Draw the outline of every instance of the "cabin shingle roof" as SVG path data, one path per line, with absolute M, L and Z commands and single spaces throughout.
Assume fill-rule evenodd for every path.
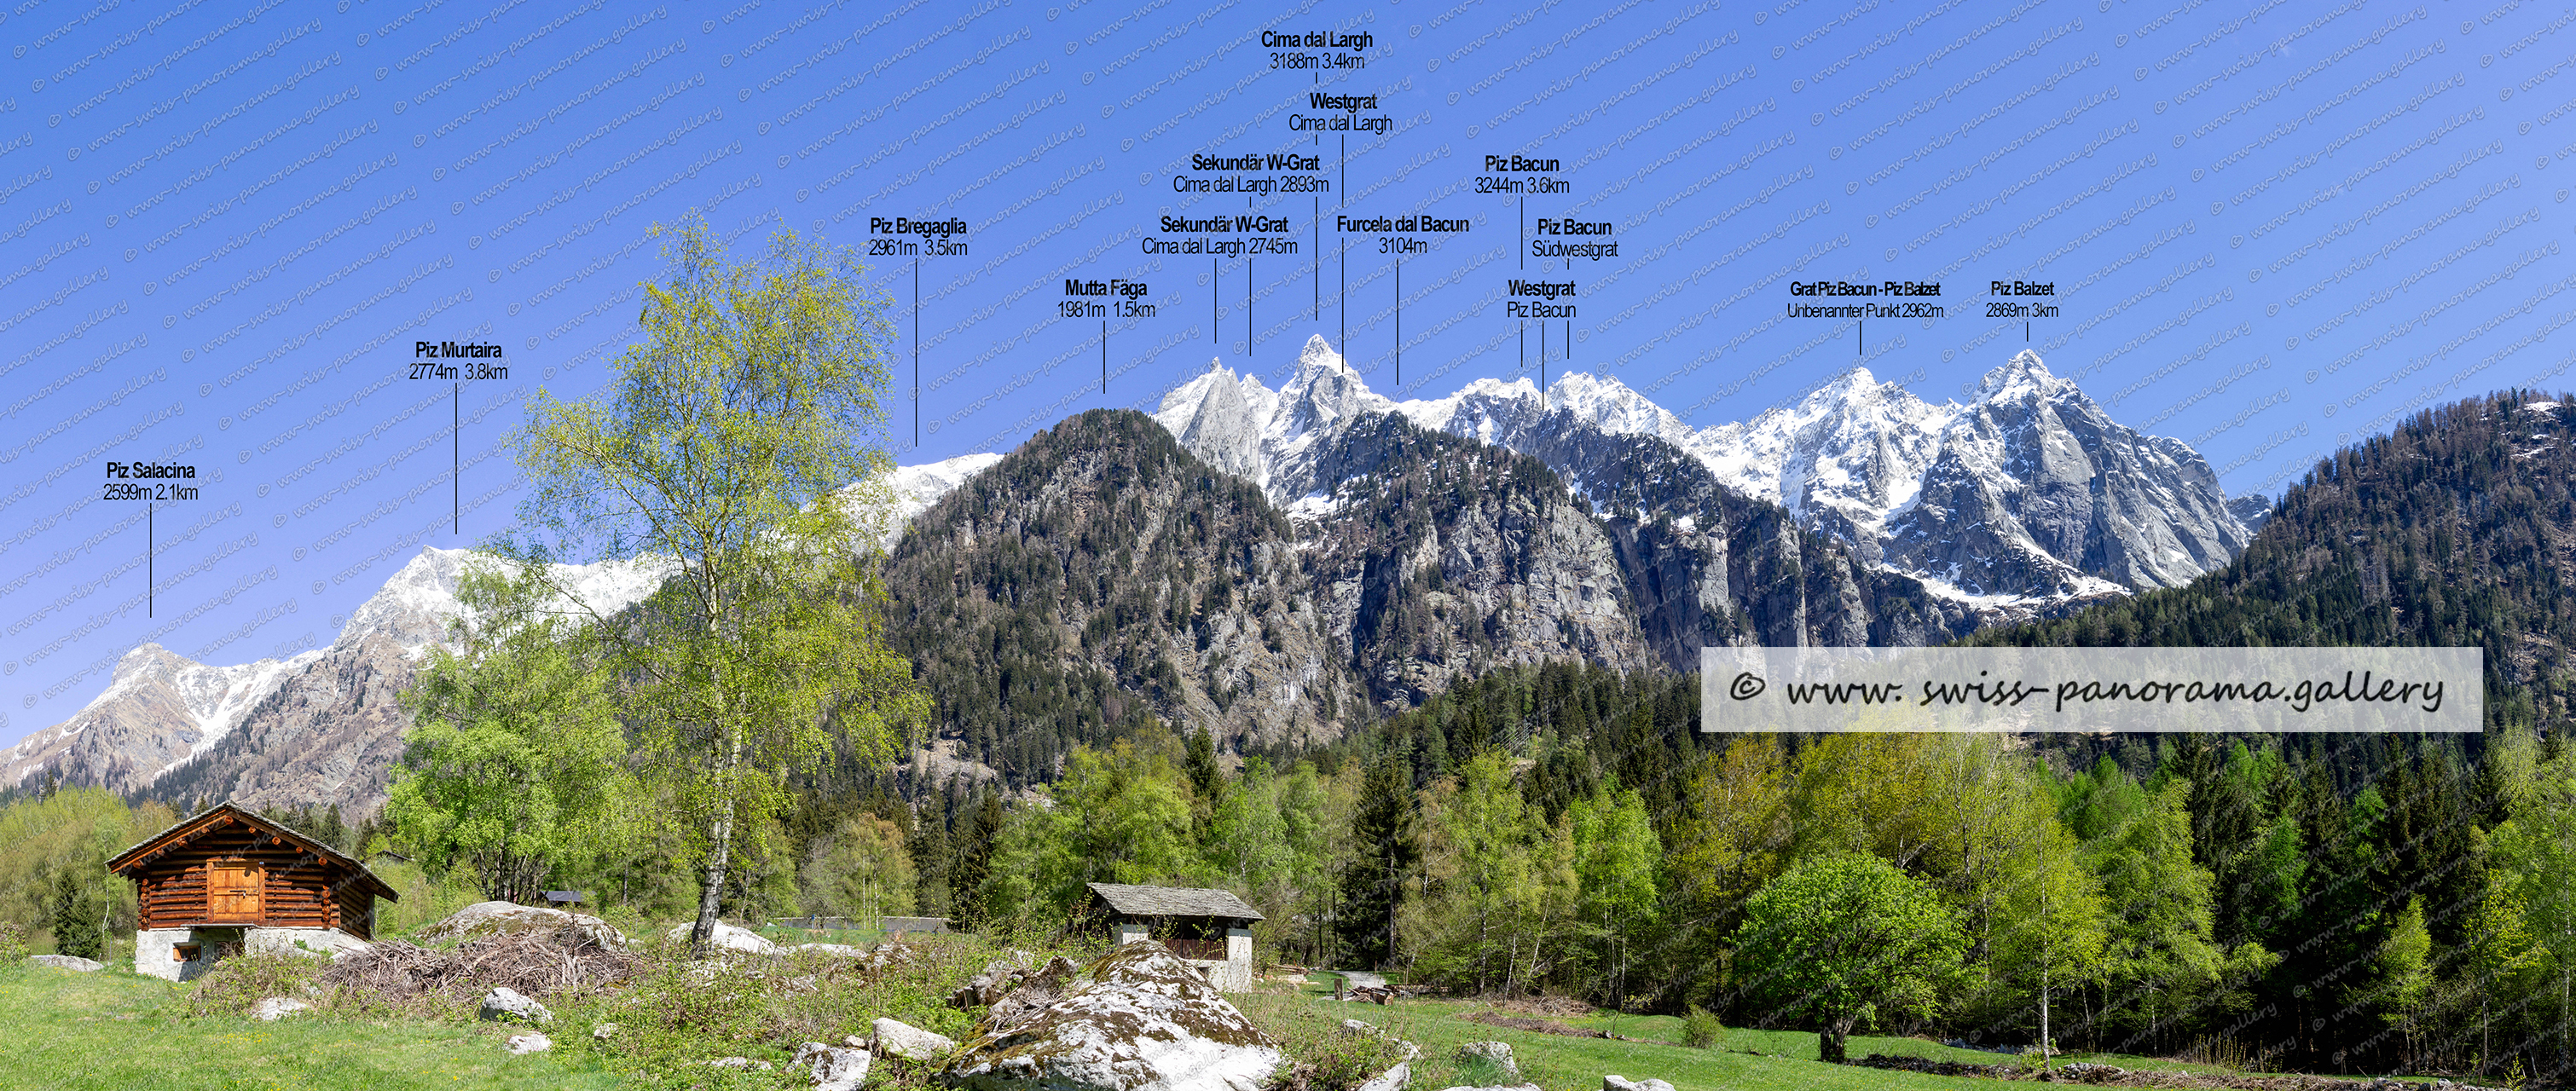
M 1244 902 L 1232 892 L 1219 889 L 1177 888 L 1092 882 L 1086 886 L 1116 912 L 1134 916 L 1185 916 L 1261 920 L 1266 916 Z
M 273 835 L 320 860 L 347 870 L 373 895 L 398 902 L 399 894 L 360 862 L 322 842 L 233 803 L 224 802 L 181 821 L 110 859 L 105 866 L 112 873 L 131 877 L 163 855 L 184 849 L 187 843 L 229 824 L 240 823 Z

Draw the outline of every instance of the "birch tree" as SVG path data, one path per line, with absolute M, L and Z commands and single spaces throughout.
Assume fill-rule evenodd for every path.
M 671 231 L 669 280 L 645 286 L 641 339 L 619 360 L 617 375 L 596 398 L 563 402 L 540 388 L 514 441 L 519 465 L 533 483 L 520 515 L 524 530 L 497 547 L 525 562 L 652 555 L 669 560 L 677 572 L 635 618 L 604 627 L 649 768 L 664 778 L 703 855 L 693 944 L 705 946 L 740 838 L 753 837 L 786 801 L 785 777 L 825 757 L 836 733 L 862 761 L 888 756 L 928 709 L 907 663 L 887 646 L 878 605 L 881 593 L 863 558 L 892 503 L 880 397 L 890 381 L 878 303 L 863 296 L 849 250 L 830 251 L 783 232 L 754 260 L 732 263 L 701 221 Z

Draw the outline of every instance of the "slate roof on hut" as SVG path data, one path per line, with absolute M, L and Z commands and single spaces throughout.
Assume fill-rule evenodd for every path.
M 1218 889 L 1177 888 L 1092 882 L 1086 886 L 1117 912 L 1133 916 L 1171 917 L 1211 917 L 1258 920 L 1266 916 L 1229 891 Z

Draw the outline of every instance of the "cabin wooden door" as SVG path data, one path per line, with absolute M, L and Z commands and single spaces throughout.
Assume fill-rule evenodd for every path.
M 262 873 L 255 861 L 212 860 L 208 862 L 208 901 L 207 920 L 215 922 L 259 923 L 262 919 Z

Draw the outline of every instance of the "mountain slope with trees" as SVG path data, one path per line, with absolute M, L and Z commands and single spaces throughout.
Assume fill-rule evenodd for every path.
M 1287 521 L 1250 484 L 1207 468 L 1142 414 L 1101 410 L 1080 414 L 1039 435 L 929 508 L 885 565 L 895 641 L 939 703 L 936 729 L 961 738 L 963 755 L 993 768 L 1014 788 L 1053 779 L 1061 754 L 1077 743 L 1099 747 L 1154 720 L 1214 725 L 1229 746 L 1292 746 L 1331 740 L 1366 700 L 1326 626 Z
M 2507 391 L 2418 413 L 2394 431 L 2339 451 L 2284 494 L 2244 553 L 2226 569 L 2194 582 L 2045 622 L 1980 631 L 1967 641 L 1978 646 L 2479 646 L 2485 650 L 2489 725 L 2564 723 L 2572 695 L 2560 687 L 2576 637 L 2576 402 Z

